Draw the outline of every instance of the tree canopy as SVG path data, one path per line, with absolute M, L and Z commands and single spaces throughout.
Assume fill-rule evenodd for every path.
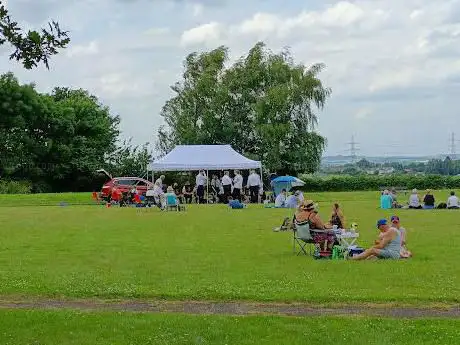
M 43 28 L 39 31 L 31 30 L 25 32 L 20 28 L 18 23 L 12 19 L 4 4 L 0 1 L 0 45 L 8 43 L 12 46 L 14 50 L 10 55 L 10 59 L 20 61 L 26 69 L 30 69 L 36 67 L 39 63 L 43 63 L 49 69 L 49 59 L 58 53 L 60 49 L 66 48 L 70 41 L 67 31 L 62 30 L 57 22 L 53 21 L 48 24 L 48 28 Z
M 157 147 L 164 154 L 178 144 L 230 144 L 238 151 L 251 158 L 261 160 L 269 170 L 281 173 L 313 172 L 318 169 L 326 140 L 315 131 L 317 123 L 317 111 L 323 108 L 332 90 L 324 87 L 318 75 L 325 66 L 318 64 L 308 67 L 302 64 L 296 64 L 289 50 L 276 54 L 267 49 L 263 42 L 258 42 L 246 55 L 227 68 L 229 62 L 228 49 L 222 46 L 209 52 L 189 54 L 185 59 L 182 80 L 171 87 L 175 94 L 163 107 L 161 114 L 167 124 L 159 129 Z
M 12 73 L 0 76 L 0 177 L 15 180 L 26 180 L 32 183 L 35 191 L 77 191 L 100 187 L 101 182 L 95 178 L 97 169 L 104 168 L 113 173 L 139 174 L 144 171 L 150 157 L 146 146 L 138 147 L 129 142 L 119 143 L 119 117 L 111 114 L 109 108 L 101 104 L 96 97 L 81 89 L 56 88 L 49 94 L 38 93 L 33 85 L 21 85 Z

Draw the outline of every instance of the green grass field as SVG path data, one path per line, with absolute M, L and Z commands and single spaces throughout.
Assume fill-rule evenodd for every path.
M 13 311 L 0 313 L 0 345 L 18 345 L 41 344 L 53 345 L 70 344 L 150 344 L 154 345 L 175 344 L 236 344 L 240 345 L 255 344 L 339 344 L 360 345 L 364 344 L 375 345 L 436 344 L 449 345 L 458 344 L 460 324 L 459 320 L 398 320 L 356 317 L 349 318 L 327 317 L 308 318 L 254 317 L 193 316 L 164 314 L 159 315 L 137 314 L 122 315 L 118 313 L 85 313 L 66 311 L 57 312 Z
M 459 243 L 458 221 L 460 212 L 443 210 L 435 211 L 402 210 L 397 212 L 408 231 L 408 243 L 415 256 L 412 260 L 396 262 L 379 262 L 315 261 L 309 257 L 293 255 L 291 233 L 274 233 L 271 228 L 278 226 L 283 217 L 292 214 L 287 210 L 265 209 L 257 205 L 245 210 L 231 210 L 223 206 L 190 206 L 185 213 L 165 213 L 155 209 L 145 212 L 134 209 L 105 208 L 101 206 L 38 207 L 0 207 L 0 270 L 0 295 L 24 294 L 38 296 L 105 297 L 116 298 L 219 299 L 229 300 L 237 299 L 330 302 L 394 302 L 423 304 L 429 302 L 458 302 L 460 281 L 458 265 L 460 253 L 455 243 Z M 376 208 L 375 193 L 337 193 L 333 194 L 312 195 L 315 200 L 320 200 L 320 210 L 324 217 L 329 214 L 329 203 L 340 200 L 348 221 L 359 222 L 361 246 L 369 246 L 376 236 L 375 220 L 392 214 Z
M 460 237 L 458 222 L 460 211 L 439 210 L 429 211 L 401 210 L 397 212 L 408 232 L 408 244 L 415 257 L 405 261 L 352 262 L 348 261 L 316 261 L 309 257 L 292 254 L 292 233 L 271 231 L 292 211 L 252 205 L 246 210 L 231 210 L 221 205 L 191 205 L 182 213 L 151 210 L 124 209 L 84 204 L 91 203 L 91 195 L 86 193 L 27 196 L 0 196 L 0 287 L 2 301 L 41 298 L 159 299 L 178 300 L 245 300 L 253 302 L 279 301 L 321 303 L 330 305 L 380 303 L 420 306 L 458 304 L 460 299 L 459 241 Z M 0 344 L 150 344 L 305 344 L 320 344 L 337 342 L 351 344 L 456 344 L 459 334 L 459 319 L 380 319 L 369 317 L 318 317 L 302 318 L 266 316 L 239 317 L 207 315 L 155 314 L 102 312 L 23 310 L 0 310 Z M 377 209 L 379 193 L 330 193 L 306 195 L 320 203 L 320 213 L 324 219 L 328 218 L 331 203 L 338 201 L 342 205 L 347 221 L 359 223 L 360 245 L 369 246 L 377 235 L 375 220 L 395 213 Z M 446 198 L 447 192 L 437 192 L 439 200 Z M 66 202 L 71 206 L 59 207 L 59 202 Z

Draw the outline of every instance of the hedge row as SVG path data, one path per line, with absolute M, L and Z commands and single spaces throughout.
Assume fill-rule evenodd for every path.
M 372 190 L 377 191 L 383 188 L 400 187 L 408 189 L 456 189 L 460 188 L 460 176 L 422 175 L 424 176 L 404 175 L 387 175 L 383 176 L 365 175 L 349 176 L 351 175 L 329 176 L 325 177 L 313 175 L 302 175 L 298 177 L 306 183 L 304 189 L 308 191 L 313 191 L 317 192 L 326 191 L 361 191 Z

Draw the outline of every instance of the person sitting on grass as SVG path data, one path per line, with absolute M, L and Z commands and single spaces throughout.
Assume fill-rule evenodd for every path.
M 409 198 L 409 209 L 422 209 L 422 207 L 420 203 L 420 200 L 417 189 L 413 189 L 411 194 Z
M 334 203 L 332 210 L 330 224 L 332 226 L 336 225 L 338 229 L 345 229 L 345 221 L 343 213 L 338 203 Z
M 228 199 L 228 206 L 232 208 L 233 209 L 241 209 L 245 208 L 245 205 L 241 203 L 238 199 L 233 199 L 233 197 L 229 196 Z
M 453 190 L 450 194 L 450 196 L 447 201 L 447 209 L 458 209 L 460 208 L 459 201 L 458 197 L 456 196 L 454 191 Z
M 426 209 L 434 209 L 435 207 L 435 199 L 430 189 L 427 189 L 423 201 L 424 205 L 423 208 Z
M 281 193 L 279 194 L 278 195 L 275 200 L 275 208 L 283 208 L 285 207 L 286 199 L 286 189 L 282 189 Z
M 395 228 L 400 231 L 401 235 L 401 244 L 400 257 L 403 258 L 408 258 L 412 257 L 412 253 L 407 249 L 406 244 L 406 240 L 407 236 L 405 228 L 401 226 L 400 219 L 398 216 L 392 216 L 391 218 L 391 222 L 394 228 Z
M 401 243 L 401 235 L 400 231 L 393 227 L 389 225 L 386 219 L 380 219 L 377 223 L 377 227 L 382 234 L 383 234 L 378 241 L 376 241 L 374 246 L 366 250 L 362 253 L 358 255 L 353 256 L 351 260 L 362 260 L 374 258 L 389 259 L 400 259 Z
M 299 207 L 300 203 L 299 195 L 300 193 L 301 192 L 297 191 L 292 195 L 288 196 L 285 202 L 285 207 L 288 208 L 296 209 Z

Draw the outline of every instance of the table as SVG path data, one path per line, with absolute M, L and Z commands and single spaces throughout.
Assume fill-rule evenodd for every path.
M 350 247 L 355 245 L 357 240 L 359 237 L 359 233 L 351 232 L 343 232 L 341 233 L 337 233 L 336 236 L 339 241 L 341 246 L 344 248 L 348 249 Z

